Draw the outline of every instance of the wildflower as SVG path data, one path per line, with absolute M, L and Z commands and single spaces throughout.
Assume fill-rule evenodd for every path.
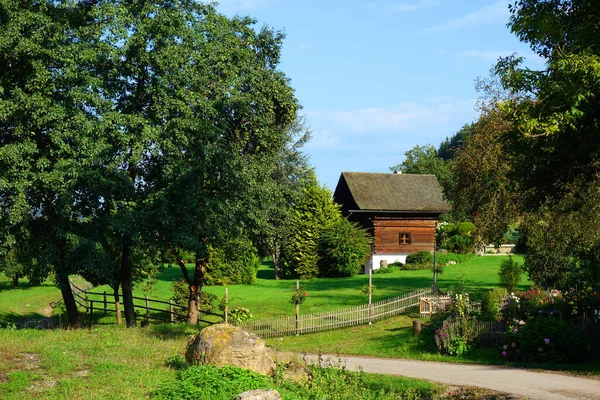
M 512 342 L 511 345 L 512 348 L 515 348 L 517 346 L 516 342 Z
M 515 334 L 516 333 L 518 332 L 518 328 L 515 327 L 513 330 Z
M 503 350 L 507 350 L 508 348 L 507 344 L 506 346 L 505 344 L 503 347 Z
M 550 339 L 549 338 L 545 338 L 544 340 L 544 344 L 547 345 L 551 344 L 550 343 Z
M 540 310 L 538 310 L 538 313 L 541 314 L 543 312 L 540 308 Z
M 520 320 L 519 323 L 519 325 L 523 325 L 526 323 L 522 320 Z
M 507 355 L 506 351 L 503 351 L 502 354 L 503 357 L 506 357 Z

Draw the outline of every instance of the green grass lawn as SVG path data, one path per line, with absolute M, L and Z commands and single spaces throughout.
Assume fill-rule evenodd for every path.
M 294 306 L 288 302 L 295 287 L 295 280 L 275 280 L 272 264 L 266 262 L 259 268 L 257 282 L 251 285 L 233 285 L 228 287 L 231 307 L 241 306 L 249 308 L 256 319 L 260 319 L 294 314 Z M 360 290 L 368 283 L 368 275 L 359 275 L 349 278 L 318 278 L 300 282 L 303 289 L 308 292 L 308 298 L 301 307 L 302 313 L 334 310 L 343 307 L 360 305 L 366 303 L 367 299 Z M 48 304 L 61 298 L 60 291 L 49 281 L 40 286 L 32 288 L 24 279 L 17 289 L 11 289 L 9 279 L 0 274 L 0 320 L 12 321 L 22 316 L 41 316 L 48 311 Z M 472 294 L 472 298 L 478 298 L 484 291 L 499 285 L 498 271 L 500 262 L 507 257 L 499 256 L 473 257 L 469 262 L 446 266 L 443 273 L 438 276 L 438 285 L 441 290 L 454 290 L 463 287 Z M 388 274 L 373 274 L 374 291 L 373 301 L 389 298 L 417 289 L 425 288 L 432 285 L 432 270 L 419 270 L 417 271 L 400 271 Z M 171 289 L 172 282 L 183 277 L 178 267 L 166 267 L 159 276 L 149 297 L 154 299 L 167 300 L 172 296 Z M 202 289 L 208 292 L 213 293 L 220 299 L 224 295 L 225 287 L 215 286 Z M 528 289 L 533 283 L 525 279 L 520 285 L 519 289 Z M 94 291 L 112 293 L 111 289 L 106 286 L 91 289 Z M 141 297 L 145 295 L 139 284 L 134 291 L 134 295 Z M 113 317 L 110 313 L 108 318 L 100 318 L 98 322 L 110 323 Z M 522 262 L 522 256 L 515 256 L 518 262 Z M 89 298 L 100 300 L 99 296 Z

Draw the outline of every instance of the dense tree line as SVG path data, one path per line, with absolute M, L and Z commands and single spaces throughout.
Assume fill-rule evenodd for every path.
M 283 34 L 265 27 L 255 31 L 251 18 L 228 18 L 217 13 L 212 6 L 189 0 L 124 2 L 110 1 L 0 1 L 0 109 L 0 253 L 3 263 L 38 281 L 52 273 L 62 293 L 71 325 L 80 323 L 67 276 L 79 273 L 95 284 L 111 284 L 117 297 L 121 287 L 127 326 L 135 326 L 132 292 L 133 283 L 153 266 L 169 260 L 180 265 L 189 287 L 189 323 L 197 323 L 199 298 L 212 249 L 218 249 L 232 236 L 259 237 L 261 232 L 276 229 L 266 217 L 271 199 L 279 199 L 295 173 L 292 165 L 298 165 L 295 145 L 303 138 L 295 127 L 299 105 L 285 76 L 278 68 Z M 195 254 L 195 271 L 189 275 L 180 256 L 183 252 Z
M 563 288 L 598 284 L 600 280 L 600 78 L 600 36 L 596 33 L 600 20 L 600 10 L 594 2 L 582 0 L 519 0 L 510 5 L 509 29 L 546 61 L 544 69 L 537 71 L 523 66 L 523 59 L 513 56 L 500 59 L 494 68 L 492 78 L 478 82 L 483 95 L 479 104 L 481 113 L 465 141 L 455 140 L 458 145 L 451 164 L 445 164 L 446 153 L 442 148 L 416 148 L 407 153 L 407 160 L 396 168 L 406 172 L 435 173 L 442 184 L 446 197 L 452 202 L 454 214 L 469 216 L 476 224 L 480 237 L 487 242 L 497 242 L 511 223 L 518 223 L 521 235 L 521 249 L 526 253 L 525 266 L 531 278 L 541 286 Z

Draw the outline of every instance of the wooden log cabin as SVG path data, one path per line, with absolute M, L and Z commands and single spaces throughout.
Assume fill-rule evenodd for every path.
M 365 265 L 365 272 L 371 266 L 377 270 L 384 259 L 389 263 L 399 261 L 404 263 L 408 254 L 423 250 L 434 252 L 436 225 L 441 213 L 450 211 L 450 206 L 444 199 L 440 185 L 434 175 L 343 172 L 341 175 L 333 195 L 334 201 L 340 205 L 343 215 L 367 230 L 374 238 L 372 255 Z

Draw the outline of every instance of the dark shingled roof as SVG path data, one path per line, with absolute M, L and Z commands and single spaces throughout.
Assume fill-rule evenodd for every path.
M 450 206 L 445 200 L 440 186 L 435 175 L 347 172 L 342 172 L 334 194 L 334 199 L 341 200 L 348 197 L 349 192 L 359 210 L 394 211 L 404 211 L 413 212 L 417 211 L 432 212 L 444 212 L 452 210 Z M 354 207 L 354 204 L 344 204 L 345 208 Z

